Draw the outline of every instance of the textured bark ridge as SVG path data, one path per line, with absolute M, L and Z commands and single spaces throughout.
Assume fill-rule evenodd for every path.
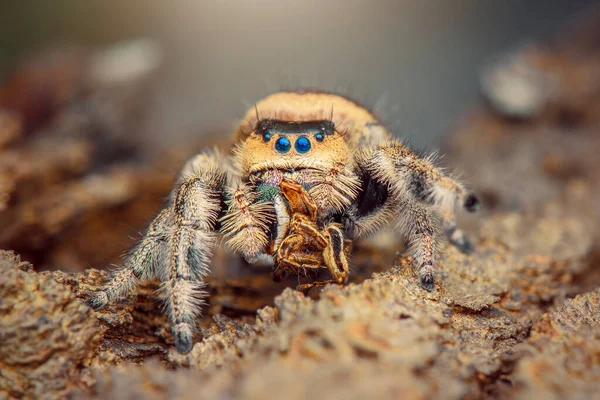
M 86 205 L 75 212 L 54 207 L 57 225 L 31 223 L 27 194 L 27 186 L 12 175 L 15 184 L 0 216 L 13 223 L 0 236 L 6 248 L 18 248 L 33 256 L 44 249 L 43 266 L 55 271 L 38 272 L 12 252 L 0 251 L 0 398 L 218 398 L 270 399 L 347 398 L 592 398 L 600 393 L 600 255 L 598 248 L 600 183 L 600 96 L 598 29 L 575 31 L 567 42 L 519 50 L 485 71 L 483 88 L 489 104 L 469 113 L 446 145 L 450 166 L 463 170 L 474 191 L 483 194 L 483 213 L 463 218 L 478 249 L 468 257 L 449 245 L 441 249 L 437 268 L 438 282 L 433 293 L 421 289 L 410 258 L 394 253 L 398 245 L 394 239 L 387 253 L 366 244 L 358 249 L 353 260 L 355 282 L 343 287 L 330 285 L 307 296 L 289 288 L 298 282 L 271 283 L 268 271 L 240 268 L 222 253 L 216 256 L 215 264 L 228 265 L 211 275 L 209 305 L 198 323 L 199 332 L 192 351 L 184 356 L 177 353 L 153 283 L 145 284 L 121 301 L 97 313 L 83 304 L 109 273 L 93 269 L 77 272 L 58 271 L 61 263 L 91 265 L 89 244 L 82 250 L 81 232 L 100 232 L 111 252 L 122 239 L 122 232 L 111 237 L 105 220 L 130 212 L 137 216 L 160 207 L 159 201 L 144 202 L 144 189 L 167 195 L 169 177 L 152 168 L 129 170 L 137 182 L 144 175 L 149 182 L 126 196 L 102 200 L 87 189 L 87 197 L 75 195 L 89 174 L 87 167 L 76 173 L 74 190 L 62 195 Z M 526 89 L 537 93 L 526 101 L 509 101 Z M 5 128 L 5 141 L 19 140 Z M 54 174 L 56 184 L 67 177 Z
M 528 396 L 529 391 L 554 391 L 556 385 L 566 393 L 583 393 L 597 389 L 597 366 L 600 306 L 598 289 L 579 295 L 590 283 L 586 278 L 595 264 L 588 259 L 589 246 L 577 254 L 562 254 L 563 248 L 575 248 L 575 243 L 548 244 L 543 238 L 553 235 L 574 239 L 588 235 L 584 223 L 568 223 L 544 213 L 528 223 L 509 214 L 498 214 L 487 221 L 488 236 L 479 240 L 477 252 L 469 258 L 450 247 L 444 249 L 440 265 L 442 277 L 435 293 L 422 291 L 412 269 L 410 259 L 399 257 L 394 267 L 362 282 L 342 288 L 330 285 L 314 300 L 288 288 L 275 298 L 274 305 L 259 309 L 254 320 L 215 315 L 188 356 L 181 356 L 174 350 L 166 319 L 162 315 L 151 285 L 141 287 L 137 293 L 104 311 L 94 312 L 82 304 L 90 290 L 98 286 L 108 274 L 94 270 L 73 274 L 58 272 L 37 274 L 11 253 L 2 253 L 2 345 L 2 390 L 13 396 L 52 397 L 77 391 L 78 396 L 110 398 L 182 396 L 206 398 L 225 396 L 244 398 L 274 398 L 293 393 L 296 398 L 310 398 L 327 392 L 342 397 L 406 395 L 416 399 L 443 395 L 451 398 L 512 395 Z M 534 235 L 543 239 L 537 246 L 527 249 L 512 244 L 506 227 L 525 242 L 535 244 Z M 492 233 L 503 234 L 507 242 L 492 238 Z

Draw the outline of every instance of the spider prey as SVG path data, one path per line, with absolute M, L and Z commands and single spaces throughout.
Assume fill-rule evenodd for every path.
M 211 255 L 220 238 L 228 248 L 252 262 L 267 259 L 274 261 L 274 278 L 280 278 L 290 273 L 306 275 L 311 270 L 326 268 L 331 274 L 331 280 L 301 286 L 301 290 L 330 282 L 340 284 L 347 282 L 349 271 L 348 254 L 352 241 L 364 238 L 392 223 L 399 234 L 406 238 L 424 289 L 433 290 L 436 227 L 441 227 L 450 241 L 466 254 L 473 251 L 473 244 L 456 225 L 456 210 L 459 206 L 473 212 L 478 208 L 478 200 L 459 183 L 434 166 L 430 159 L 422 159 L 393 137 L 368 110 L 345 98 L 331 94 L 310 92 L 302 93 L 284 92 L 268 96 L 248 112 L 237 130 L 231 155 L 224 155 L 216 151 L 198 154 L 186 163 L 175 185 L 168 204 L 151 223 L 145 235 L 110 281 L 89 300 L 96 310 L 130 291 L 137 281 L 157 277 L 161 282 L 161 288 L 178 351 L 185 354 L 191 350 L 195 319 L 202 306 L 204 278 L 210 271 Z

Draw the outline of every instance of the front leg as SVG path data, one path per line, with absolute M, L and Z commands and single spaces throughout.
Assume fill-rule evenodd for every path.
M 216 179 L 212 176 L 215 171 L 197 171 L 195 175 L 188 178 L 175 190 L 173 204 L 174 224 L 169 249 L 170 256 L 166 268 L 161 274 L 161 291 L 165 299 L 166 309 L 173 325 L 172 329 L 177 350 L 184 354 L 191 350 L 196 317 L 199 313 L 206 293 L 203 289 L 205 276 L 210 272 L 209 265 L 216 242 L 216 225 L 221 208 L 224 180 Z
M 312 188 L 309 193 L 312 200 L 316 205 L 319 211 L 327 211 L 331 210 L 342 211 L 350 205 L 356 197 L 360 186 L 360 182 L 352 171 L 347 165 L 339 164 L 328 171 L 316 170 L 306 170 L 303 174 L 302 179 L 309 183 Z
M 236 179 L 228 183 L 227 196 L 228 207 L 225 216 L 220 220 L 221 226 L 221 233 L 225 243 L 230 250 L 244 257 L 247 262 L 254 263 L 260 255 L 264 253 L 269 243 L 269 237 L 268 233 L 275 217 L 274 203 L 260 201 L 259 195 L 253 186 Z
M 161 292 L 164 298 L 167 312 L 173 325 L 172 329 L 177 350 L 181 353 L 188 353 L 191 349 L 196 317 L 200 312 L 202 301 L 206 294 L 203 290 L 205 277 L 209 272 L 209 264 L 216 242 L 216 224 L 220 213 L 225 182 L 227 177 L 222 166 L 220 153 L 199 155 L 193 158 L 185 165 L 171 197 L 168 207 L 163 210 L 151 224 L 145 236 L 131 254 L 125 264 L 101 290 L 92 295 L 89 304 L 96 309 L 100 309 L 113 300 L 131 290 L 139 279 L 157 277 L 161 282 Z

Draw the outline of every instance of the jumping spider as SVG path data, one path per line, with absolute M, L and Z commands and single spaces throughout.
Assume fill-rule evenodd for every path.
M 341 284 L 347 281 L 349 273 L 348 253 L 352 242 L 372 235 L 391 223 L 408 240 L 410 253 L 414 258 L 423 289 L 434 290 L 435 232 L 439 222 L 450 242 L 467 254 L 473 251 L 473 244 L 456 225 L 456 207 L 461 206 L 472 212 L 478 208 L 478 200 L 459 183 L 434 166 L 431 159 L 422 159 L 393 137 L 368 110 L 345 98 L 332 94 L 309 92 L 300 93 L 284 92 L 268 96 L 248 112 L 237 131 L 231 155 L 224 155 L 217 151 L 196 155 L 186 163 L 175 185 L 168 204 L 151 223 L 145 235 L 126 260 L 125 264 L 101 290 L 93 294 L 89 304 L 98 309 L 130 291 L 137 281 L 158 277 L 171 322 L 177 350 L 184 354 L 191 350 L 195 320 L 205 296 L 203 279 L 210 271 L 211 254 L 220 237 L 228 248 L 241 255 L 250 263 L 267 258 L 274 262 L 273 278 L 280 278 L 290 273 L 304 275 L 313 270 L 327 268 L 332 276 L 331 280 L 304 285 L 300 289 L 331 282 Z

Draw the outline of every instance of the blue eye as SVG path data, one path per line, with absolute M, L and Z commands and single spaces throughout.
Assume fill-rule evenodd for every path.
M 303 154 L 308 152 L 311 148 L 311 143 L 309 139 L 305 137 L 301 137 L 296 141 L 295 146 L 295 148 L 297 152 Z
M 276 150 L 281 153 L 288 153 L 291 148 L 291 144 L 289 140 L 285 137 L 281 137 L 276 141 L 275 146 Z
M 265 142 L 269 142 L 272 136 L 270 133 L 265 133 L 263 136 L 263 138 Z
M 315 135 L 315 137 L 318 142 L 322 142 L 324 139 L 324 135 L 325 134 L 319 133 Z

